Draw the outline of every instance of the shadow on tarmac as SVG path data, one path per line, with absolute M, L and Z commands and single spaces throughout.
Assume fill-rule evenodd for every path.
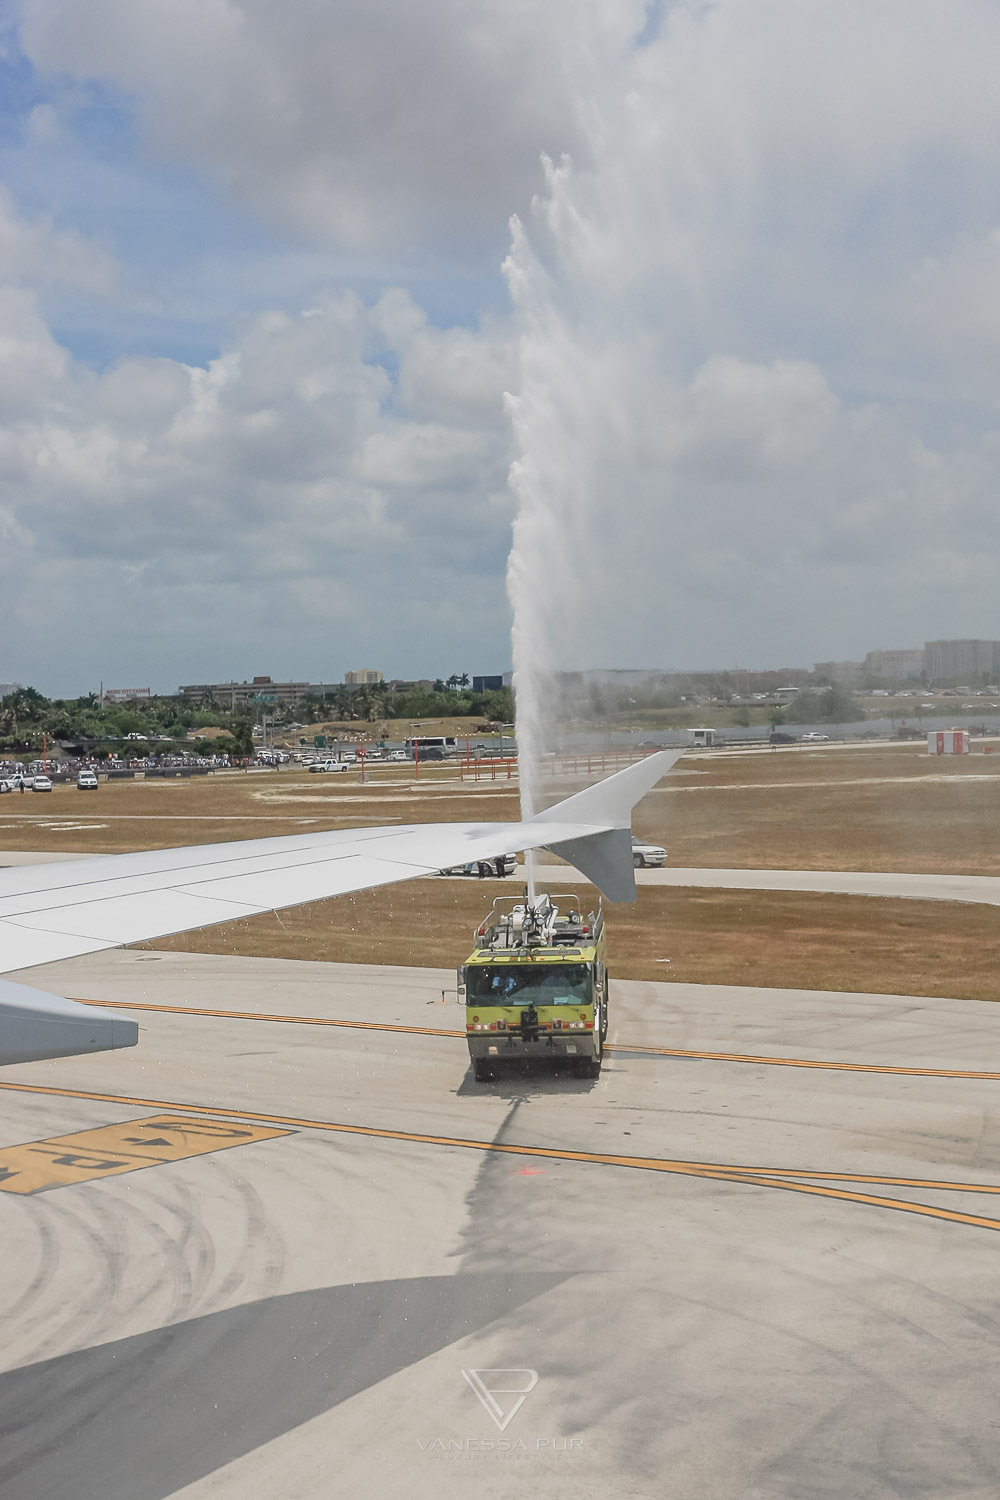
M 512 1101 L 522 1101 L 532 1097 L 578 1095 L 587 1095 L 595 1090 L 600 1080 L 576 1075 L 573 1061 L 551 1060 L 544 1058 L 521 1058 L 514 1062 L 500 1065 L 497 1078 L 489 1081 L 478 1082 L 470 1065 L 456 1093 L 457 1098 L 491 1095 Z
M 570 1273 L 493 1273 L 372 1282 L 316 1289 L 272 1297 L 44 1361 L 0 1375 L 0 1488 L 4 1500 L 99 1500 L 127 1496 L 132 1500 L 161 1500 L 423 1358 L 507 1315 L 567 1279 Z

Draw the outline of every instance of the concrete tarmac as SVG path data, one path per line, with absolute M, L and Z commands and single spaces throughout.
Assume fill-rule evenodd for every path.
M 117 951 L 23 972 L 19 981 L 132 1009 L 143 1029 L 134 1051 L 4 1069 L 0 1176 L 24 1158 L 3 1148 L 40 1142 L 35 1157 L 79 1179 L 29 1195 L 0 1180 L 1 1283 L 0 1494 L 7 1500 L 119 1500 L 497 1496 L 798 1500 L 918 1496 L 995 1498 L 1000 1470 L 997 1286 L 1000 1259 L 1000 1009 L 971 1001 L 670 984 L 613 982 L 611 1042 L 598 1082 L 538 1068 L 480 1086 L 471 1078 L 452 972 Z M 128 1151 L 166 1151 L 187 1119 L 192 1130 L 230 1132 L 217 1148 L 107 1175 L 111 1154 L 66 1142 L 75 1133 L 124 1124 Z M 239 1143 L 243 1121 L 277 1133 Z

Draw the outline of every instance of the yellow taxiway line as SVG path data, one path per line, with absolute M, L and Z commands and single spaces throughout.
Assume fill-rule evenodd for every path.
M 842 1200 L 995 1231 L 1000 1230 L 1000 1220 L 963 1212 L 799 1180 L 811 1178 L 876 1185 L 891 1185 L 937 1191 L 999 1193 L 1000 1186 L 844 1173 L 818 1173 L 807 1169 L 769 1168 L 591 1152 L 444 1136 L 251 1111 L 239 1107 L 223 1108 L 91 1091 L 0 1081 L 0 1090 L 109 1103 L 121 1106 L 189 1113 L 204 1117 L 246 1120 L 287 1129 L 310 1130 L 505 1155 L 594 1164 L 702 1178 Z
M 839 1061 L 685 1049 L 622 1043 L 606 1043 L 605 1051 L 672 1058 L 890 1075 L 993 1081 L 1000 1081 L 1000 1071 L 927 1068 Z M 228 1010 L 129 1002 L 83 999 L 78 1002 L 96 1007 L 274 1023 L 309 1025 L 458 1038 L 466 1038 L 466 1030 L 411 1026 L 400 1024 Z
M 375 1022 L 202 1008 L 155 1004 L 83 999 L 77 1002 L 97 1007 L 241 1020 L 321 1026 L 462 1038 L 466 1038 L 466 1031 Z

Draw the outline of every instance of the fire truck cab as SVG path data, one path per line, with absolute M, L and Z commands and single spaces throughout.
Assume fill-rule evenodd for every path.
M 563 914 L 547 893 L 524 898 L 498 897 L 475 935 L 476 946 L 458 972 L 459 994 L 465 994 L 467 1041 L 477 1081 L 495 1079 L 503 1065 L 527 1057 L 566 1060 L 583 1076 L 599 1077 L 608 1023 L 608 982 L 604 920 L 601 907 L 586 916 L 576 908 L 576 894 L 557 895 L 569 904 Z

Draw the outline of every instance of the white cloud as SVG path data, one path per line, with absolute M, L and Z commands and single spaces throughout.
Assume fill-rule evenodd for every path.
M 39 68 L 105 79 L 134 97 L 142 130 L 153 149 L 171 158 L 195 162 L 233 194 L 288 229 L 339 244 L 370 249 L 424 242 L 454 250 L 454 240 L 495 246 L 510 209 L 525 205 L 539 179 L 539 155 L 581 146 L 568 73 L 579 47 L 616 51 L 643 22 L 641 0 L 551 0 L 541 7 L 528 0 L 439 0 L 428 6 L 401 0 L 302 0 L 291 6 L 252 0 L 25 0 L 24 46 Z
M 241 580 L 290 637 L 321 618 L 409 636 L 412 622 L 446 640 L 478 597 L 482 631 L 505 624 L 490 572 L 504 548 L 508 443 L 498 399 L 511 391 L 523 516 L 513 571 L 523 650 L 584 661 L 704 664 L 853 654 L 880 640 L 994 632 L 990 580 L 1000 562 L 997 413 L 1000 324 L 1000 97 L 993 80 L 1000 12 L 992 0 L 813 0 L 681 0 L 667 7 L 657 37 L 635 49 L 645 6 L 616 0 L 410 5 L 394 0 L 279 6 L 256 0 L 24 0 L 25 44 L 40 69 L 102 79 L 129 95 L 147 148 L 198 168 L 288 235 L 413 262 L 434 279 L 497 238 L 511 209 L 523 214 L 508 267 L 516 318 L 436 328 L 414 288 L 392 287 L 248 319 L 206 372 L 165 360 L 128 360 L 98 378 L 68 363 L 30 297 L 38 273 L 101 277 L 84 243 L 0 221 L 0 261 L 14 290 L 5 377 L 20 414 L 0 440 L 0 458 L 18 488 L 5 513 L 18 547 L 44 571 L 80 556 L 87 578 L 119 579 L 130 609 L 167 620 L 186 608 L 214 621 L 236 612 Z
M 7 622 L 5 658 L 13 675 L 65 690 L 86 686 L 98 654 L 105 673 L 133 675 L 137 661 L 160 687 L 175 687 L 175 675 L 224 674 L 245 653 L 244 668 L 337 676 L 362 645 L 397 671 L 426 671 L 428 652 L 503 634 L 502 567 L 511 510 L 503 482 L 510 449 L 501 398 L 502 340 L 467 330 L 433 330 L 406 294 L 389 291 L 374 311 L 352 294 L 328 297 L 296 315 L 275 311 L 256 317 L 206 370 L 163 358 L 128 357 L 99 375 L 74 362 L 53 336 L 29 286 L 0 285 L 0 583 Z M 420 614 L 420 640 L 406 630 L 405 620 Z M 15 246 L 22 227 L 15 222 L 7 241 Z M 7 273 L 26 268 L 11 254 Z
M 16 211 L 8 192 L 0 184 L 0 283 L 37 287 L 59 286 L 77 288 L 97 295 L 108 296 L 114 288 L 117 272 L 113 258 L 104 248 L 74 230 L 57 230 L 47 218 L 26 219 Z

